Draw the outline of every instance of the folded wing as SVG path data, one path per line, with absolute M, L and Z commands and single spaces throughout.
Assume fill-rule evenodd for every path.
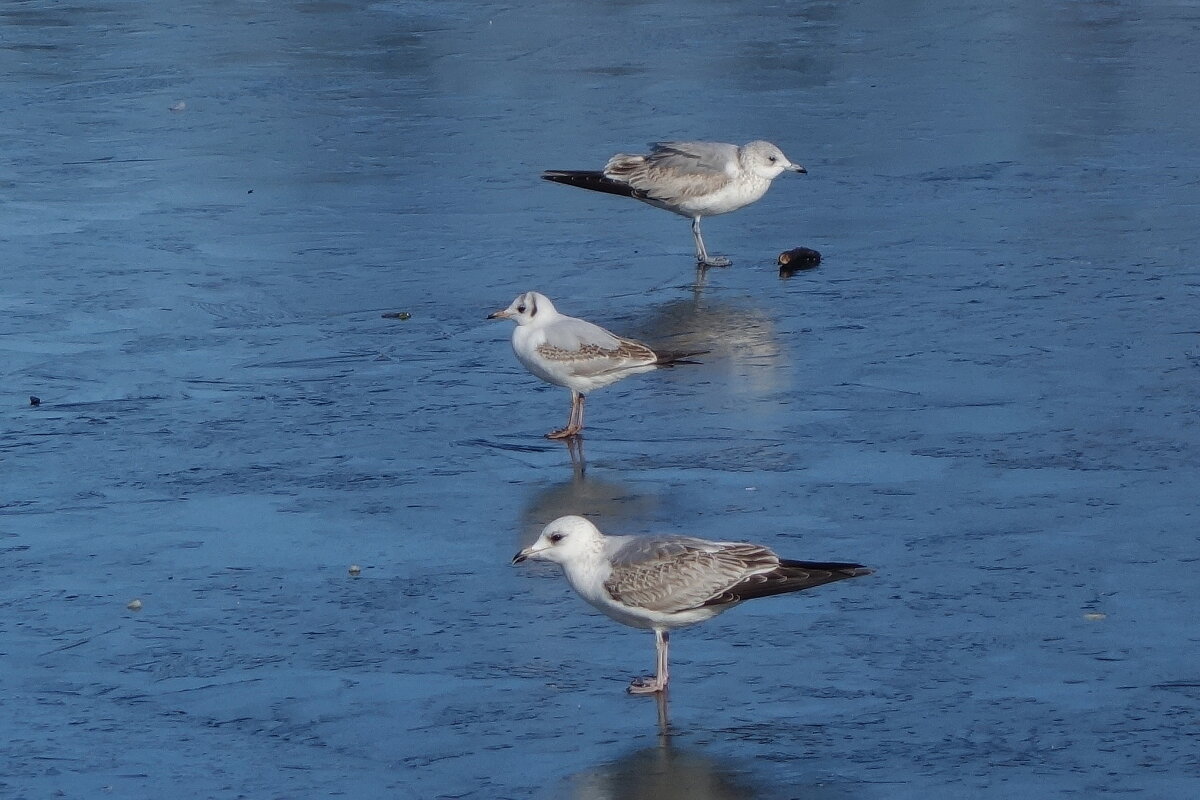
M 658 612 L 673 613 L 701 607 L 729 605 L 753 598 L 798 591 L 872 572 L 861 565 L 837 562 L 805 562 L 779 559 L 769 548 L 751 544 L 710 542 L 686 537 L 639 537 L 628 540 L 613 556 L 612 571 L 604 587 L 617 602 Z

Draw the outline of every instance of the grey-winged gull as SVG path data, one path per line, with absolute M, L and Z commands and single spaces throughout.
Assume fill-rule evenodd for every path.
M 563 516 L 546 525 L 536 542 L 515 555 L 514 564 L 533 558 L 559 563 L 570 585 L 586 601 L 619 623 L 655 631 L 658 670 L 655 677 L 634 680 L 627 690 L 635 695 L 662 692 L 668 687 L 668 631 L 707 620 L 747 599 L 805 590 L 831 582 L 871 574 L 872 570 L 855 563 L 794 561 L 781 559 L 767 547 L 747 543 L 717 542 L 683 536 L 606 536 L 584 517 Z
M 532 374 L 551 384 L 571 390 L 572 404 L 568 425 L 545 435 L 549 438 L 565 438 L 577 435 L 582 430 L 585 395 L 633 374 L 682 363 L 696 363 L 686 359 L 702 352 L 668 352 L 654 349 L 640 342 L 618 336 L 591 322 L 559 313 L 548 297 L 536 292 L 525 292 L 517 297 L 507 308 L 490 314 L 488 319 L 512 319 L 517 323 L 512 336 L 512 347 L 519 362 Z
M 790 161 L 775 144 L 764 141 L 754 141 L 741 146 L 726 143 L 673 141 L 653 143 L 648 155 L 615 154 L 601 171 L 547 170 L 541 176 L 547 180 L 596 191 L 631 197 L 691 219 L 698 264 L 703 267 L 730 265 L 730 259 L 708 256 L 700 230 L 700 219 L 737 210 L 760 199 L 775 178 L 786 170 L 805 174 L 806 168 Z

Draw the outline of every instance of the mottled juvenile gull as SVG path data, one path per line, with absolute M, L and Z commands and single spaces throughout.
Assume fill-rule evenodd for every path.
M 532 557 L 560 564 L 570 584 L 583 599 L 622 624 L 655 631 L 657 658 L 657 677 L 633 680 L 627 691 L 637 695 L 664 691 L 668 684 L 668 646 L 670 630 L 704 621 L 748 599 L 804 590 L 831 582 L 871 574 L 871 570 L 859 564 L 784 560 L 764 546 L 745 543 L 717 542 L 677 535 L 645 537 L 603 535 L 590 521 L 578 516 L 564 516 L 549 523 L 533 545 L 520 551 L 513 559 L 514 565 Z
M 576 435 L 582 430 L 585 395 L 630 375 L 682 363 L 697 363 L 686 359 L 702 352 L 675 352 L 655 351 L 645 344 L 618 336 L 595 324 L 559 313 L 548 298 L 536 291 L 520 294 L 506 309 L 489 314 L 488 319 L 513 319 L 517 324 L 512 336 L 512 347 L 519 362 L 532 374 L 549 383 L 567 388 L 571 391 L 572 403 L 568 425 L 545 435 L 549 438 L 564 438 Z
M 619 154 L 612 156 L 602 171 L 549 170 L 542 173 L 543 179 L 591 190 L 631 197 L 691 219 L 699 266 L 729 266 L 728 258 L 708 256 L 700 230 L 700 218 L 735 211 L 760 199 L 776 177 L 786 170 L 805 174 L 805 167 L 790 162 L 776 145 L 765 141 L 754 141 L 742 146 L 715 142 L 661 142 L 652 144 L 649 155 Z

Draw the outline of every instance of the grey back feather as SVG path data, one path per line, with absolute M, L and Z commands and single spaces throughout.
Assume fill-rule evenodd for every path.
M 545 346 L 565 351 L 576 351 L 588 346 L 609 350 L 619 348 L 621 341 L 620 337 L 593 323 L 577 318 L 563 315 L 545 329 Z
M 738 164 L 739 147 L 732 144 L 712 142 L 675 142 L 655 142 L 652 152 L 647 158 L 657 167 L 685 172 L 726 174 L 730 167 Z

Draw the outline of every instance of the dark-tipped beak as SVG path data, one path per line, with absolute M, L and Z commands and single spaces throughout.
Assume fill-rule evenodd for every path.
M 510 317 L 511 313 L 506 309 L 490 313 L 487 317 L 487 319 L 504 319 Z
M 545 548 L 540 549 L 536 549 L 532 546 L 523 549 L 514 556 L 511 563 L 515 565 L 523 562 L 531 557 L 536 557 L 538 553 L 542 552 Z
M 792 171 L 803 174 L 807 174 L 807 170 L 802 166 L 797 164 L 793 164 L 788 168 Z

